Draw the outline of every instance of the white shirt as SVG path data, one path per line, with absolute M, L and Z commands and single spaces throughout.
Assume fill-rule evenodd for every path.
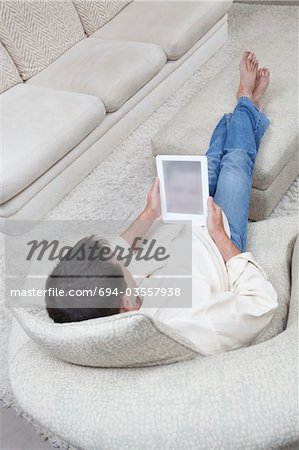
M 152 307 L 152 298 L 145 296 L 140 311 L 163 323 L 196 345 L 203 356 L 235 349 L 249 345 L 253 340 L 270 322 L 277 307 L 277 295 L 262 269 L 257 263 L 250 252 L 243 253 L 230 259 L 226 264 L 206 228 L 196 226 L 192 230 L 192 301 L 186 299 L 187 306 L 173 307 L 168 307 L 167 302 L 173 301 L 172 297 L 159 296 L 154 299 L 156 307 Z M 128 268 L 133 275 L 138 275 L 135 282 L 146 290 L 149 286 L 162 287 L 173 286 L 173 280 L 166 278 L 170 275 L 184 273 L 184 268 L 190 267 L 190 255 L 185 255 L 184 247 L 188 238 L 185 226 L 157 222 L 147 235 L 147 239 L 155 239 L 169 251 L 171 258 L 163 262 L 153 261 L 148 262 L 140 261 L 134 261 Z M 115 242 L 119 245 L 128 246 L 122 238 L 118 238 Z

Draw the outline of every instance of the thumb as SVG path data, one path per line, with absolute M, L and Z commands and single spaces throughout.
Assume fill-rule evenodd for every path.
M 214 210 L 215 204 L 213 198 L 214 197 L 209 196 L 208 199 L 207 204 L 208 202 L 208 209 L 210 212 L 213 208 Z
M 159 178 L 157 177 L 155 177 L 153 181 L 153 188 L 155 191 L 159 191 Z

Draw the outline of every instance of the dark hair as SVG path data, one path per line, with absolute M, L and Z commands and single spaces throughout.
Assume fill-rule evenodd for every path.
M 123 296 L 122 292 L 126 290 L 126 284 L 121 266 L 109 259 L 109 254 L 111 254 L 111 250 L 108 243 L 102 239 L 96 239 L 92 236 L 86 237 L 77 242 L 61 259 L 47 279 L 46 284 L 46 305 L 49 316 L 56 322 L 60 323 L 81 321 L 116 314 L 120 312 L 121 300 Z M 106 295 L 107 289 L 113 291 L 115 295 Z M 88 250 L 92 248 L 96 248 L 92 255 Z M 105 294 L 100 296 L 100 292 Z M 78 295 L 79 292 L 84 295 Z

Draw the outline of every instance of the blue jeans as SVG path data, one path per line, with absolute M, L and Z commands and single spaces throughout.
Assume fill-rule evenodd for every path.
M 242 252 L 246 251 L 247 227 L 253 171 L 256 157 L 262 138 L 269 125 L 269 120 L 264 113 L 257 109 L 249 98 L 241 97 L 232 113 L 224 115 L 217 125 L 213 133 L 208 150 L 206 154 L 208 161 L 209 183 L 210 195 L 214 197 L 214 201 L 221 207 L 228 220 L 230 228 L 232 241 Z

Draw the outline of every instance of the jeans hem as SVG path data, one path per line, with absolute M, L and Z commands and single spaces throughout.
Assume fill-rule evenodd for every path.
M 252 108 L 254 108 L 254 113 L 258 113 L 258 117 L 256 121 L 255 132 L 259 132 L 261 129 L 261 134 L 259 137 L 260 140 L 261 138 L 267 129 L 270 123 L 270 121 L 266 114 L 255 105 L 250 97 L 244 96 L 240 96 L 242 97 L 239 97 L 238 105 L 237 106 L 240 104 L 246 104 Z

